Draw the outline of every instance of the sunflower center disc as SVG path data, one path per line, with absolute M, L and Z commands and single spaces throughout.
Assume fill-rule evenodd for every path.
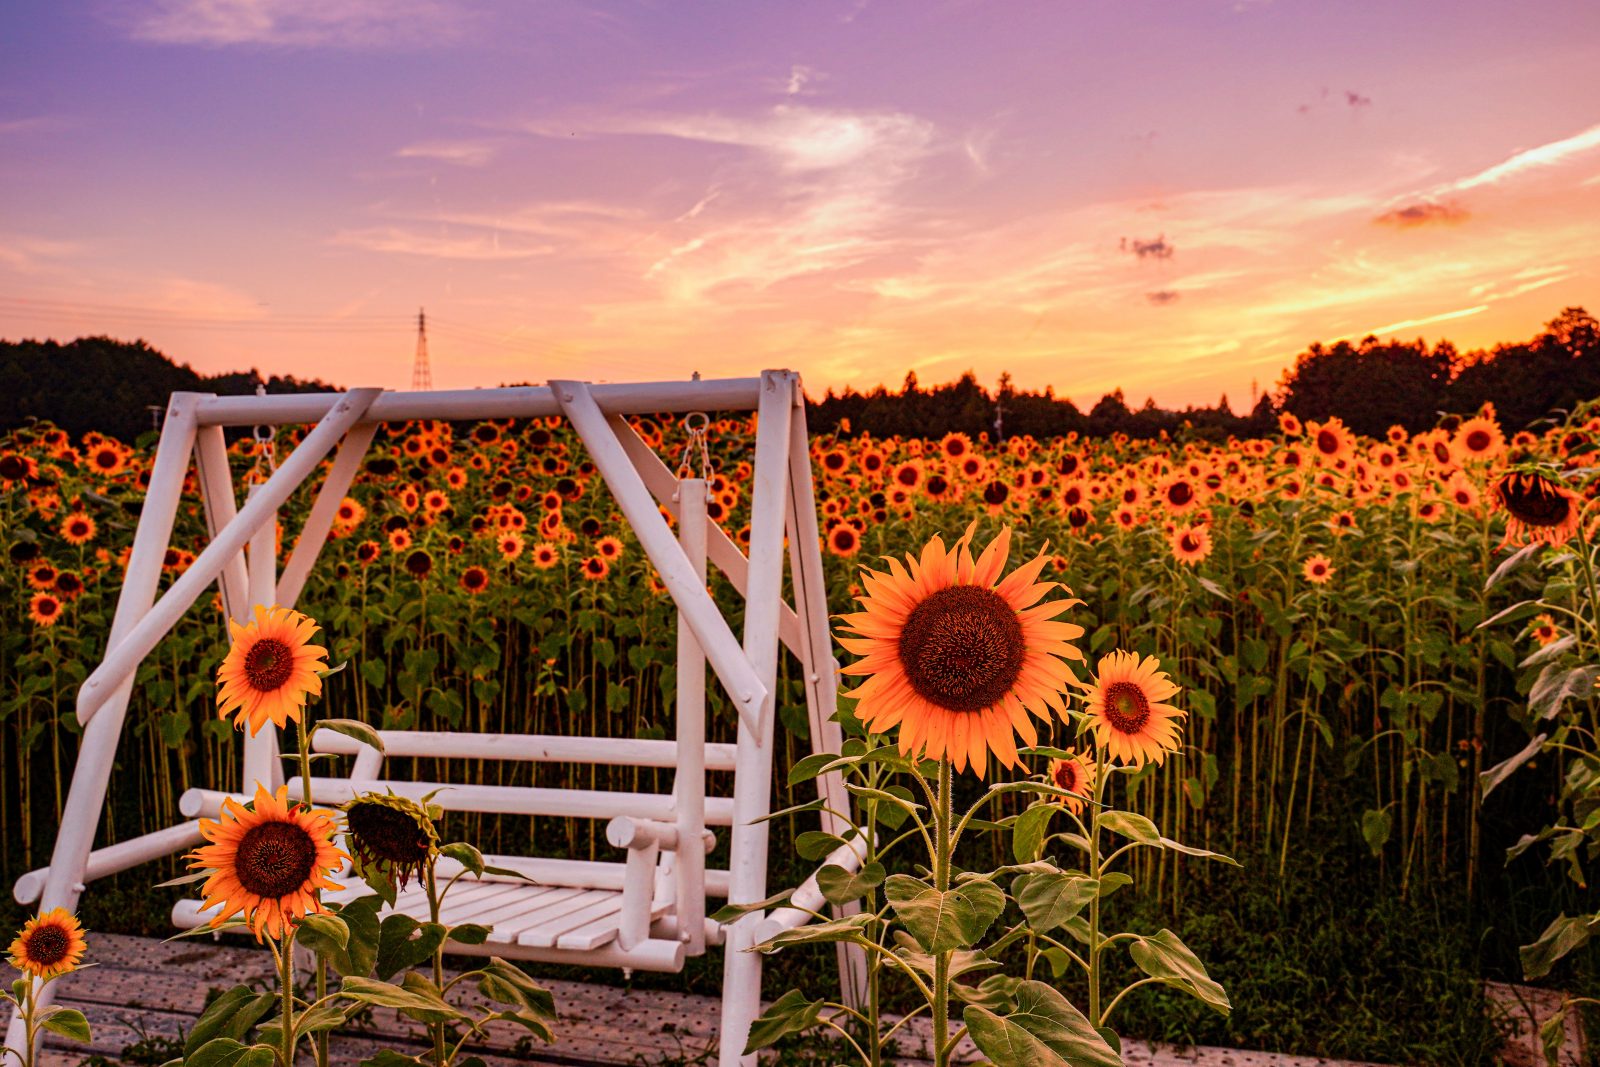
M 308 832 L 297 824 L 279 821 L 257 824 L 244 834 L 237 848 L 236 867 L 239 882 L 246 891 L 259 897 L 277 899 L 288 895 L 304 886 L 310 878 L 316 859 L 316 846 Z
M 925 598 L 908 616 L 899 640 L 899 656 L 911 686 L 921 697 L 946 710 L 970 712 L 994 706 L 1011 688 L 1021 672 L 1026 644 L 1020 620 L 1007 601 L 991 590 L 968 584 L 941 589 Z
M 1327 455 L 1333 455 L 1339 451 L 1339 438 L 1335 433 L 1329 430 L 1324 429 L 1319 431 L 1316 440 L 1318 450 Z
M 1053 776 L 1055 784 L 1060 788 L 1069 791 L 1077 790 L 1079 777 L 1075 762 L 1064 760 L 1055 768 Z
M 53 925 L 44 925 L 36 927 L 26 942 L 26 958 L 41 966 L 51 966 L 64 960 L 71 944 L 66 933 L 61 927 Z
M 1168 496 L 1173 505 L 1180 506 L 1187 505 L 1193 497 L 1193 492 L 1190 486 L 1185 482 L 1177 482 L 1169 490 Z
M 1104 716 L 1111 726 L 1122 734 L 1138 734 L 1150 719 L 1150 704 L 1140 687 L 1132 683 L 1119 681 L 1108 685 L 1104 697 Z
M 292 674 L 294 661 L 292 651 L 282 642 L 273 638 L 263 638 L 255 643 L 246 655 L 244 669 L 252 688 L 258 691 L 272 691 L 282 686 Z

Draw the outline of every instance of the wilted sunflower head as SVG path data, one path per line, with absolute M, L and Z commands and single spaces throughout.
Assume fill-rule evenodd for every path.
M 1543 473 L 1536 471 L 1513 471 L 1504 475 L 1492 485 L 1491 495 L 1495 506 L 1507 513 L 1506 544 L 1524 544 L 1536 541 L 1558 544 L 1566 541 L 1577 531 L 1580 518 L 1580 500 L 1574 493 Z
M 391 881 L 403 888 L 413 875 L 420 877 L 423 870 L 437 856 L 440 843 L 433 819 L 425 805 L 392 793 L 363 793 L 345 806 L 349 845 L 356 873 L 366 879 L 370 875 Z

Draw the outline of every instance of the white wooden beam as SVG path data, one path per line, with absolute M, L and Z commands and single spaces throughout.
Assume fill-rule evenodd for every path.
M 712 667 L 731 698 L 743 722 L 755 723 L 769 692 L 678 543 L 585 383 L 557 380 L 550 385 L 575 431 L 579 434 L 618 505 L 689 626 L 704 649 Z
M 344 395 L 276 471 L 258 494 L 225 526 L 188 569 L 129 632 L 79 688 L 77 708 L 79 722 L 87 724 L 117 688 L 130 681 L 141 662 L 177 622 L 205 588 L 224 571 L 260 525 L 272 520 L 273 515 L 380 394 L 379 389 L 355 389 Z
M 310 512 L 305 520 L 298 542 L 294 547 L 276 586 L 276 603 L 288 608 L 295 605 L 326 542 L 342 502 L 360 468 L 378 427 L 377 422 L 360 422 L 347 432 Z

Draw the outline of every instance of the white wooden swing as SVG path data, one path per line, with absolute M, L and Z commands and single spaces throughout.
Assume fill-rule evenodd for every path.
M 77 706 L 83 740 L 50 865 L 19 877 L 14 892 L 19 903 L 74 909 L 88 882 L 200 845 L 198 817 L 215 817 L 228 793 L 192 788 L 179 801 L 187 822 L 98 849 L 92 847 L 136 672 L 144 658 L 214 581 L 228 617 L 247 621 L 255 603 L 295 605 L 379 424 L 416 419 L 463 420 L 565 416 L 579 436 L 678 609 L 675 740 L 383 731 L 384 754 L 349 737 L 320 731 L 315 747 L 354 758 L 347 777 L 313 777 L 312 796 L 320 804 L 340 804 L 362 790 L 385 789 L 415 797 L 446 784 L 435 800 L 449 810 L 604 819 L 619 862 L 498 856 L 488 862 L 518 871 L 532 881 L 492 877 L 460 883 L 447 899 L 444 921 L 492 924 L 490 942 L 451 950 L 521 959 L 673 972 L 714 945 L 725 951 L 719 1057 L 722 1067 L 756 1062 L 740 1054 L 760 1006 L 761 957 L 748 946 L 783 929 L 799 927 L 826 905 L 813 877 L 795 893 L 790 906 L 720 924 L 707 917 L 707 896 L 747 905 L 766 898 L 768 826 L 774 753 L 774 706 L 780 639 L 801 664 L 813 751 L 839 752 L 836 663 L 832 657 L 802 392 L 793 371 L 766 371 L 758 378 L 618 385 L 557 381 L 543 387 L 399 393 L 357 388 L 346 393 L 243 397 L 178 392 L 170 401 L 103 661 L 81 686 Z M 634 413 L 754 410 L 757 420 L 749 557 L 706 514 L 706 482 L 676 477 L 626 421 Z M 382 776 L 385 756 L 573 762 L 676 769 L 672 794 L 402 781 Z M 317 424 L 239 508 L 224 442 L 224 426 L 306 424 Z M 198 478 L 211 543 L 157 601 L 156 592 L 191 456 Z M 332 453 L 334 457 L 298 541 L 279 576 L 273 548 L 278 510 Z M 708 664 L 739 713 L 736 744 L 706 743 L 705 676 Z M 284 770 L 271 725 L 244 744 L 243 783 L 280 784 Z M 708 559 L 746 600 L 743 639 L 737 639 L 705 588 Z M 818 778 L 823 830 L 849 837 L 850 799 L 837 773 Z M 863 986 L 862 959 L 839 946 L 843 996 L 855 1002 Z M 706 869 L 715 826 L 731 828 L 729 869 Z M 175 924 L 190 928 L 209 920 L 197 900 L 175 905 Z M 857 838 L 825 861 L 858 869 L 861 846 Z M 732 796 L 708 795 L 707 772 L 732 773 Z M 399 909 L 425 918 L 425 902 L 414 888 L 396 901 Z M 783 600 L 785 542 L 794 603 Z M 13 1018 L 7 1044 L 21 1047 L 20 1021 Z M 657 505 L 679 522 L 676 537 Z M 337 900 L 365 889 L 355 881 Z

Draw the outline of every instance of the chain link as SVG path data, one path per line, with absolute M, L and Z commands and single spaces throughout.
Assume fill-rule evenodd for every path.
M 255 460 L 248 481 L 259 482 L 266 480 L 261 477 L 262 466 L 265 459 L 267 478 L 276 472 L 275 451 L 275 429 L 263 424 L 256 424 L 251 431 L 255 445 Z M 265 385 L 258 384 L 255 391 L 257 396 L 266 396 Z
M 709 451 L 709 418 L 705 412 L 691 412 L 685 416 L 682 423 L 688 435 L 680 456 L 676 477 L 681 481 L 693 477 L 694 459 L 699 458 L 702 479 L 709 482 L 714 474 L 714 470 Z

